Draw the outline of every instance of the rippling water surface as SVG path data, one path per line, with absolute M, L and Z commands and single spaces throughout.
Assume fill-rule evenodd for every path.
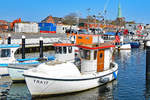
M 118 63 L 119 67 L 118 77 L 117 80 L 114 81 L 102 86 L 89 90 L 82 92 L 81 92 L 70 94 L 55 96 L 48 97 L 42 98 L 35 98 L 38 100 L 141 100 L 150 99 L 149 94 L 150 96 L 149 87 L 150 87 L 149 81 L 148 79 L 147 82 L 145 77 L 146 61 L 146 54 L 144 49 L 133 49 L 131 50 L 126 50 L 118 52 L 115 53 L 115 61 Z M 25 83 L 22 83 L 18 84 L 12 84 L 10 91 L 9 89 L 9 94 L 5 97 L 9 100 L 11 99 L 18 100 L 28 100 L 32 99 L 32 98 L 27 88 Z M 33 54 L 32 55 L 36 56 L 39 54 Z

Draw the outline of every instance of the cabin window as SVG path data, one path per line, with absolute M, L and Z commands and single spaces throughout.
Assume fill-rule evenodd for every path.
M 67 48 L 65 47 L 63 47 L 63 53 L 66 54 L 67 52 Z
M 78 37 L 78 39 L 82 39 L 82 37 Z
M 82 58 L 84 58 L 83 50 L 80 48 L 79 51 L 81 59 Z
M 55 53 L 58 54 L 59 54 L 59 47 L 55 47 Z
M 1 55 L 0 56 L 3 57 L 10 57 L 10 49 L 2 49 L 1 51 Z
M 72 47 L 68 47 L 69 54 L 70 53 L 72 53 Z
M 90 51 L 88 50 L 86 50 L 84 51 L 85 55 L 85 59 L 90 60 Z
M 100 52 L 100 58 L 104 57 L 103 56 L 102 52 L 101 54 Z
M 97 56 L 97 51 L 94 51 L 94 60 L 96 60 Z
M 80 55 L 82 59 L 90 60 L 90 51 L 88 50 L 84 50 L 80 49 Z
M 62 54 L 62 47 L 59 47 L 59 53 Z

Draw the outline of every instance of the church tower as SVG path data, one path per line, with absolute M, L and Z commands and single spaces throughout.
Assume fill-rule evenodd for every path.
M 118 7 L 118 13 L 117 17 L 118 25 L 122 25 L 121 26 L 125 24 L 125 19 L 126 18 L 122 17 L 122 11 L 120 3 L 120 0 L 119 0 Z
M 118 17 L 116 18 L 122 18 L 122 15 L 120 2 L 119 0 L 118 9 Z

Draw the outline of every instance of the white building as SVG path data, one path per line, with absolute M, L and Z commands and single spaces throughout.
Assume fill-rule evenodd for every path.
M 71 29 L 78 30 L 79 29 L 78 26 L 73 26 L 60 24 L 57 24 L 56 29 L 56 33 L 65 33 L 67 29 Z
M 35 33 L 39 32 L 39 28 L 37 23 L 15 23 L 14 27 L 14 31 L 18 33 L 22 32 L 29 33 Z
M 127 29 L 130 31 L 140 30 L 139 29 L 140 26 L 142 31 L 144 28 L 144 24 L 140 23 L 135 23 L 137 24 L 126 24 L 125 27 Z

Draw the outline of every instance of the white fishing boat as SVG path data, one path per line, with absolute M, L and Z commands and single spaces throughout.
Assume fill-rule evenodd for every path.
M 19 82 L 24 81 L 24 77 L 23 75 L 24 71 L 35 67 L 40 64 L 44 62 L 34 61 L 36 62 L 31 62 L 25 63 L 27 62 L 21 63 L 17 63 L 9 64 L 8 67 L 9 74 L 13 82 Z M 74 59 L 74 49 L 72 48 L 73 44 L 66 43 L 62 44 L 61 42 L 61 45 L 57 44 L 54 44 L 55 49 L 55 57 L 54 56 L 52 56 L 48 57 L 48 61 L 51 60 L 55 60 L 55 59 L 56 56 L 57 59 L 56 60 L 63 61 L 72 61 L 73 63 Z M 27 60 L 29 60 L 28 58 Z M 65 58 L 67 59 L 64 59 Z
M 9 75 L 8 72 L 8 68 L 7 67 L 9 63 L 16 62 L 16 60 L 14 56 L 15 52 L 20 46 L 21 45 L 11 44 L 0 44 L 0 76 L 8 76 Z
M 131 50 L 120 50 L 120 60 L 123 62 L 130 59 L 131 55 Z
M 121 50 L 131 50 L 131 46 L 130 43 L 123 43 L 121 44 L 117 47 Z
M 12 70 L 14 66 L 15 69 L 16 67 L 17 69 L 17 67 L 21 69 L 21 66 L 35 66 L 42 63 L 42 62 L 38 60 L 40 58 L 36 57 L 38 58 L 32 58 L 20 59 L 16 59 L 15 57 L 15 53 L 20 46 L 19 44 L 0 44 L 0 76 L 8 76 L 8 75 L 12 76 L 15 75 L 18 76 L 17 74 L 17 70 L 16 72 L 13 73 L 13 72 L 14 71 L 8 71 L 8 67 L 11 67 Z M 52 60 L 55 58 L 52 56 L 48 57 L 45 58 L 48 60 Z M 12 75 L 12 73 L 14 74 Z
M 131 50 L 131 45 L 130 42 L 129 44 L 127 40 L 126 42 L 123 36 L 120 36 L 119 44 L 115 46 L 120 50 Z
M 118 65 L 114 62 L 112 60 L 112 56 L 114 45 L 110 43 L 100 43 L 102 44 L 84 45 L 78 45 L 79 51 L 81 58 L 81 66 L 75 66 L 75 64 L 71 62 L 66 61 L 62 61 L 56 60 L 44 63 L 39 65 L 35 68 L 34 68 L 24 71 L 25 80 L 28 88 L 32 96 L 44 95 L 61 94 L 74 92 L 81 91 L 96 87 L 100 85 L 102 85 L 113 80 L 117 78 L 118 69 Z M 60 59 L 67 59 L 65 58 L 70 56 L 68 56 L 67 55 Z
M 9 75 L 11 78 L 13 82 L 20 82 L 24 81 L 24 75 L 23 77 L 24 70 L 29 70 L 27 69 L 33 68 L 40 64 L 50 60 L 54 60 L 56 58 L 54 56 L 51 56 L 43 58 L 43 62 L 42 60 L 37 60 L 40 58 L 30 58 L 26 59 L 26 62 L 25 59 L 19 59 L 16 61 L 20 60 L 18 61 L 21 61 L 21 62 L 15 62 L 8 64 L 8 71 Z M 23 63 L 22 61 L 23 60 Z

